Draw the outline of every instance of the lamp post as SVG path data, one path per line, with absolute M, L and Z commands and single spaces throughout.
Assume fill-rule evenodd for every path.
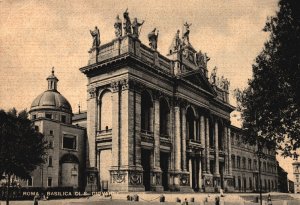
M 259 175 L 258 173 L 259 183 L 259 187 L 260 201 L 260 205 L 262 205 L 262 187 L 261 172 L 261 163 L 262 151 L 262 147 L 260 141 L 258 141 L 258 150 L 257 154 L 258 158 Z
M 254 131 L 256 131 L 256 136 L 257 150 L 258 164 L 259 174 L 258 172 L 259 189 L 260 201 L 260 205 L 262 205 L 262 188 L 261 171 L 261 159 L 263 154 L 262 151 L 263 146 L 261 138 L 261 131 L 259 129 L 257 117 L 257 113 L 255 109 L 253 103 L 252 106 L 251 106 L 253 110 L 252 110 L 254 113 Z M 252 87 L 251 90 L 252 98 L 254 95 L 254 91 Z M 250 102 L 254 103 L 253 101 Z

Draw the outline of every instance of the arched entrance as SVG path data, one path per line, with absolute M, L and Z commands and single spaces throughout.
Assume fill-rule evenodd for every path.
M 71 154 L 66 154 L 62 156 L 60 160 L 61 168 L 61 185 L 67 187 L 67 186 L 70 187 L 78 188 L 79 184 L 78 185 L 79 179 L 79 161 L 77 157 L 75 155 Z

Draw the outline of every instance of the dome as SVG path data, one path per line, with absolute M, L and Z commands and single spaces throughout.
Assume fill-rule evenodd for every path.
M 70 104 L 66 98 L 57 91 L 51 90 L 47 90 L 35 98 L 31 105 L 30 111 L 41 109 L 51 109 L 72 113 L 72 109 Z
M 54 68 L 52 68 L 52 70 L 51 75 L 47 77 L 48 85 L 48 90 L 47 90 L 35 98 L 31 105 L 30 112 L 37 110 L 45 109 L 50 110 L 56 110 L 65 112 L 70 113 L 72 113 L 72 109 L 70 104 L 66 98 L 57 91 L 57 85 L 58 79 L 54 74 Z

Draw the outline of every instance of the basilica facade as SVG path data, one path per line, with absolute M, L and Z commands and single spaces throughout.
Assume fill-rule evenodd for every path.
M 87 66 L 79 69 L 88 78 L 87 95 L 87 111 L 86 116 L 88 157 L 87 174 L 93 180 L 87 180 L 87 187 L 104 187 L 114 191 L 161 191 L 166 190 L 215 192 L 222 188 L 226 191 L 252 191 L 258 189 L 258 173 L 255 146 L 245 149 L 235 145 L 235 136 L 242 136 L 239 129 L 232 126 L 230 122 L 230 114 L 235 108 L 229 104 L 229 82 L 226 78 L 217 76 L 217 67 L 214 68 L 209 77 L 207 66 L 209 58 L 205 52 L 196 51 L 189 41 L 189 28 L 191 24 L 185 23 L 182 37 L 177 30 L 166 57 L 157 51 L 157 42 L 158 34 L 155 29 L 148 34 L 149 46 L 142 43 L 137 33 L 133 32 L 125 24 L 123 36 L 122 28 L 115 25 L 116 31 L 116 37 L 109 42 L 100 46 L 94 43 L 90 51 L 90 58 Z M 265 171 L 266 185 L 269 189 L 276 190 L 277 179 L 276 168 L 275 170 Z M 276 166 L 275 152 L 269 152 L 268 166 L 272 167 Z M 234 166 L 242 161 L 243 166 Z M 98 37 L 93 35 L 95 43 Z
M 257 146 L 245 144 L 245 136 L 240 128 L 231 125 L 230 114 L 235 108 L 229 103 L 229 81 L 222 76 L 218 76 L 216 67 L 208 74 L 208 63 L 210 59 L 206 53 L 195 49 L 189 39 L 191 24 L 185 23 L 182 33 L 178 30 L 172 40 L 166 56 L 157 51 L 158 43 L 158 32 L 155 28 L 148 34 L 149 46 L 142 43 L 139 37 L 138 27 L 144 24 L 136 19 L 132 23 L 126 10 L 123 23 L 117 16 L 115 26 L 115 37 L 110 42 L 100 45 L 100 32 L 97 27 L 92 31 L 93 45 L 89 52 L 90 56 L 87 66 L 79 69 L 87 78 L 87 111 L 73 114 L 70 104 L 57 89 L 58 78 L 52 73 L 47 79 L 49 88 L 34 100 L 29 112 L 36 129 L 43 133 L 49 143 L 46 162 L 32 173 L 32 178 L 22 186 L 61 187 L 72 187 L 78 190 L 93 191 L 146 191 L 217 192 L 221 189 L 227 192 L 249 192 L 258 191 L 260 182 L 264 191 L 277 191 L 278 183 L 277 164 L 274 150 L 263 149 L 266 157 L 259 160 L 256 154 Z M 262 169 L 261 180 L 259 176 L 259 165 Z

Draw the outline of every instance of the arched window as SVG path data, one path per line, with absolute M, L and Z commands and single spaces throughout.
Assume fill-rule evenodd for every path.
M 170 110 L 167 101 L 163 98 L 162 98 L 159 103 L 160 103 L 160 121 L 159 119 L 160 127 L 160 134 L 164 136 L 169 136 L 169 130 L 170 114 Z
M 151 121 L 152 117 L 151 113 L 153 105 L 152 100 L 150 95 L 147 91 L 143 91 L 141 97 L 141 130 L 144 131 L 150 131 L 151 129 Z
M 186 115 L 186 124 L 187 122 L 186 130 L 187 138 L 190 139 L 195 139 L 196 133 L 196 128 L 195 124 L 196 126 L 195 116 L 192 108 L 190 107 L 188 107 Z
M 103 91 L 105 92 L 101 94 L 99 105 L 99 129 L 101 130 L 105 130 L 112 129 L 112 95 L 110 91 Z

